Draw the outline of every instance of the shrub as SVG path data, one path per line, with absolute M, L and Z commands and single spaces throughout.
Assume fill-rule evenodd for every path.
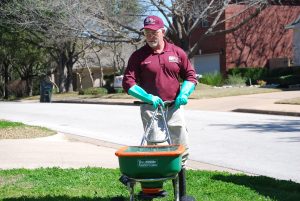
M 300 75 L 284 75 L 286 76 L 274 77 L 268 77 L 264 80 L 266 80 L 268 84 L 277 84 L 280 86 L 278 87 L 282 87 L 284 88 L 289 86 L 290 85 L 300 84 Z
M 300 75 L 300 68 L 298 67 L 285 67 L 283 68 L 277 68 L 270 70 L 269 71 L 267 76 L 270 77 L 277 77 L 291 75 Z
M 116 88 L 114 89 L 115 93 L 124 93 L 124 92 L 123 88 Z
M 244 86 L 246 81 L 246 78 L 245 78 L 240 75 L 229 75 L 227 79 L 225 81 L 226 84 L 231 85 Z
M 237 68 L 233 68 L 228 70 L 227 75 L 239 75 L 245 79 L 249 85 L 257 83 L 257 80 L 260 80 L 264 78 L 268 72 L 268 70 L 267 68 L 257 67 L 245 67 L 239 68 L 239 67 Z
M 90 88 L 84 89 L 79 91 L 79 95 L 101 95 L 109 93 L 107 91 L 107 89 L 103 88 L 96 88 L 92 87 Z
M 262 80 L 257 80 L 257 84 L 260 86 L 265 86 L 266 85 L 266 81 Z
M 248 67 L 248 68 L 242 67 L 244 68 L 236 68 L 230 69 L 227 71 L 227 75 L 239 75 L 245 78 L 248 83 L 246 84 L 260 84 L 258 85 L 262 84 L 257 82 L 260 80 L 264 80 L 268 84 L 276 84 L 280 86 L 278 87 L 288 87 L 288 85 L 300 84 L 300 68 L 298 67 L 289 67 L 270 69 L 257 67 L 255 68 Z
M 219 72 L 216 72 L 212 73 L 207 73 L 203 74 L 203 75 L 199 82 L 205 84 L 215 86 L 222 86 L 223 82 L 223 78 L 221 74 Z

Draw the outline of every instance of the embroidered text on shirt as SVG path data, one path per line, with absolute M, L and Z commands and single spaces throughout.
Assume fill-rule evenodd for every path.
M 169 56 L 169 62 L 173 62 L 178 63 L 179 61 L 178 57 L 174 56 Z

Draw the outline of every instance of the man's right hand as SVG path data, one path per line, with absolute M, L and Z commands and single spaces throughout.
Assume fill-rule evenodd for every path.
M 162 99 L 160 97 L 156 96 L 154 96 L 150 94 L 152 97 L 152 104 L 155 109 L 160 105 L 162 105 L 164 108 L 164 103 Z

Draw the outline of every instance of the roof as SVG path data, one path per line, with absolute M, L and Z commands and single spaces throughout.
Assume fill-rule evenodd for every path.
M 296 25 L 300 23 L 300 14 L 297 19 L 291 23 L 285 26 L 285 29 L 294 29 Z

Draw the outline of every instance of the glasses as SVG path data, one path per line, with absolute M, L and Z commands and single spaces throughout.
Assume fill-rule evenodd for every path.
M 149 37 L 156 36 L 160 33 L 162 29 L 156 30 L 157 31 L 152 31 L 144 29 L 143 31 L 145 36 Z

